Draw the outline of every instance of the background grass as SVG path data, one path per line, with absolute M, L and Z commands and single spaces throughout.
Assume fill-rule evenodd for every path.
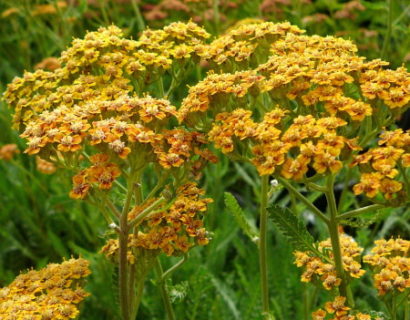
M 69 199 L 70 178 L 63 174 L 44 175 L 38 172 L 33 158 L 20 153 L 12 162 L 0 161 L 0 287 L 7 284 L 23 269 L 44 267 L 47 263 L 79 255 L 91 261 L 92 274 L 88 280 L 87 289 L 92 294 L 83 305 L 80 319 L 118 319 L 117 314 L 114 267 L 98 252 L 103 244 L 107 227 L 97 210 L 81 202 Z M 203 183 L 208 195 L 214 199 L 206 219 L 207 228 L 213 232 L 212 240 L 208 246 L 193 250 L 188 261 L 173 276 L 169 283 L 178 319 L 242 319 L 247 320 L 260 319 L 259 277 L 256 246 L 240 229 L 233 216 L 224 206 L 223 195 L 227 190 L 236 197 L 251 222 L 257 226 L 258 177 L 251 167 L 231 163 L 224 157 L 219 163 L 208 167 Z M 13 77 L 21 75 L 24 70 L 33 70 L 34 66 L 45 58 L 59 55 L 74 37 L 82 37 L 86 31 L 113 23 L 125 29 L 128 35 L 136 37 L 142 26 L 138 11 L 132 1 L 68 1 L 64 7 L 55 1 L 3 0 L 0 4 L 0 93 Z M 374 58 L 382 56 L 395 67 L 405 64 L 409 67 L 410 39 L 410 6 L 406 0 L 395 0 L 390 8 L 387 1 L 361 1 L 366 10 L 353 12 L 357 18 L 336 19 L 336 13 L 346 7 L 346 1 L 320 0 L 305 4 L 300 1 L 290 1 L 285 5 L 276 5 L 280 11 L 269 12 L 261 11 L 259 1 L 236 1 L 236 8 L 230 8 L 222 0 L 218 12 L 222 20 L 214 20 L 215 12 L 211 10 L 211 18 L 201 20 L 210 32 L 222 31 L 244 18 L 268 18 L 273 21 L 287 20 L 307 29 L 308 34 L 332 35 L 337 34 L 356 40 L 363 55 Z M 300 272 L 293 264 L 292 248 L 271 224 L 269 230 L 269 258 L 271 302 L 278 320 L 308 319 L 307 315 L 327 298 L 323 291 L 318 295 L 314 287 L 299 282 Z M 371 245 L 371 239 L 396 235 L 409 238 L 410 232 L 410 210 L 396 209 L 384 213 L 375 221 L 345 229 L 367 249 Z M 156 286 L 149 282 L 138 319 L 165 319 Z M 365 280 L 356 283 L 355 289 L 358 304 L 364 311 L 370 309 L 383 310 L 371 285 L 370 275 L 366 275 Z M 0 144 L 15 143 L 23 150 L 24 144 L 10 127 L 10 114 L 4 103 L 0 101 Z M 189 13 L 160 9 L 168 15 L 162 19 L 143 22 L 155 28 L 180 19 L 198 18 L 209 9 L 206 5 Z M 327 236 L 324 228 L 307 213 L 301 204 L 295 208 L 304 219 L 314 237 L 321 240 Z M 158 8 L 158 1 L 143 1 L 140 5 L 143 15 L 149 18 L 149 8 Z M 287 195 L 279 190 L 276 197 L 280 205 L 292 205 Z M 328 17 L 321 22 L 310 23 L 308 18 L 321 13 Z M 52 13 L 35 14 L 46 3 L 56 10 Z M 323 200 L 312 193 L 311 200 L 323 207 Z M 169 267 L 179 259 L 163 259 L 164 266 Z M 409 121 L 404 117 L 398 125 L 409 128 Z M 352 196 L 345 201 L 349 205 L 354 205 L 357 200 Z M 365 36 L 363 29 L 376 32 L 373 36 Z

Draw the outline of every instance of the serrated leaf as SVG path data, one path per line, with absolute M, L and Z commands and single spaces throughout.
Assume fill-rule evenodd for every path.
M 311 235 L 307 230 L 303 222 L 294 214 L 287 208 L 280 207 L 275 204 L 267 209 L 273 222 L 279 230 L 289 241 L 297 250 L 306 251 L 310 251 L 320 256 L 324 256 L 314 245 L 315 241 Z
M 256 237 L 258 236 L 258 234 L 254 226 L 250 224 L 246 217 L 244 212 L 238 203 L 235 197 L 231 194 L 226 192 L 224 195 L 225 204 L 228 209 L 234 217 L 237 223 L 245 234 L 252 240 Z

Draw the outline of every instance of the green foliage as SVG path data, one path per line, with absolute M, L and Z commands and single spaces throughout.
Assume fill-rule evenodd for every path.
M 225 195 L 225 204 L 229 211 L 234 217 L 237 223 L 245 234 L 246 234 L 253 242 L 258 235 L 258 234 L 255 227 L 248 221 L 244 212 L 233 195 L 227 192 L 223 195 Z
M 294 247 L 296 250 L 305 251 L 310 251 L 315 253 L 321 256 L 321 254 L 314 245 L 314 240 L 313 238 L 306 228 L 302 220 L 297 217 L 290 209 L 281 207 L 276 205 L 274 205 L 270 207 L 269 206 L 268 210 L 271 220 Z

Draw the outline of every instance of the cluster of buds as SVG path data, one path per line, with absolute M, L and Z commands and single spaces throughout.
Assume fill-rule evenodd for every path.
M 374 274 L 374 279 L 375 285 L 378 291 L 379 295 L 384 295 L 396 291 L 400 293 L 410 289 L 410 241 L 399 238 L 393 239 L 387 240 L 382 239 L 375 241 L 376 246 L 371 250 L 371 254 L 364 256 L 364 262 L 372 266 Z
M 209 241 L 207 234 L 202 222 L 201 217 L 207 209 L 208 204 L 213 200 L 209 198 L 203 198 L 204 191 L 198 188 L 195 183 L 189 183 L 180 187 L 176 192 L 175 200 L 169 208 L 159 207 L 154 214 L 148 216 L 141 221 L 140 231 L 134 234 L 129 235 L 128 242 L 128 258 L 130 263 L 135 263 L 135 258 L 132 253 L 132 248 L 143 248 L 149 250 L 160 250 L 169 256 L 172 255 L 180 255 L 186 252 L 195 245 L 206 245 Z M 153 198 L 142 205 L 136 206 L 129 212 L 128 219 L 131 221 L 135 219 L 154 203 L 157 199 Z M 101 251 L 109 257 L 117 256 L 119 247 L 118 240 L 110 239 Z
M 371 319 L 378 320 L 384 320 L 378 316 L 374 317 L 371 315 L 359 312 L 352 312 L 351 308 L 345 305 L 346 298 L 341 296 L 337 296 L 333 301 L 326 302 L 324 309 L 320 309 L 312 313 L 312 320 L 373 320 Z
M 71 259 L 60 264 L 50 264 L 45 268 L 38 271 L 32 270 L 24 274 L 19 275 L 11 284 L 4 288 L 0 289 L 0 318 L 5 320 L 26 319 L 41 319 L 45 320 L 60 319 L 74 319 L 79 315 L 78 305 L 88 294 L 79 285 L 83 278 L 87 277 L 90 273 L 88 261 L 81 259 Z
M 301 277 L 301 281 L 304 282 L 320 281 L 326 290 L 330 290 L 340 285 L 342 280 L 337 277 L 336 269 L 333 260 L 332 248 L 330 239 L 328 239 L 319 243 L 318 250 L 324 255 L 321 257 L 316 256 L 315 253 L 297 251 L 294 253 L 295 257 L 295 264 L 299 267 L 304 267 L 304 272 Z M 342 233 L 340 237 L 343 267 L 347 275 L 353 278 L 359 278 L 366 272 L 361 267 L 360 263 L 357 261 L 363 249 L 358 246 L 354 239 Z M 325 260 L 324 257 L 329 257 L 329 260 Z

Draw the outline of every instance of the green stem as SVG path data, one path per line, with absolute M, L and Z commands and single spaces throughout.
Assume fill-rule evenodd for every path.
M 349 211 L 345 213 L 341 214 L 337 216 L 337 221 L 340 221 L 345 219 L 354 217 L 360 215 L 361 215 L 370 211 L 376 211 L 376 210 L 384 208 L 386 206 L 379 204 L 374 204 L 365 207 Z
M 138 311 L 142 297 L 143 293 L 144 286 L 144 282 L 145 278 L 141 279 L 140 278 L 138 282 L 135 290 L 135 294 L 133 298 L 132 305 L 132 310 L 131 312 L 132 316 L 131 320 L 135 319 L 138 313 Z
M 155 201 L 149 206 L 139 213 L 137 217 L 128 224 L 129 228 L 132 228 L 139 225 L 142 221 L 145 218 L 150 214 L 152 214 L 154 209 L 163 202 L 166 200 L 162 197 L 161 197 Z M 168 208 L 164 208 L 159 211 L 164 211 Z
M 339 287 L 340 295 L 346 297 L 349 305 L 353 307 L 354 303 L 350 293 L 348 291 L 348 286 L 345 275 L 343 267 L 342 252 L 340 242 L 338 226 L 339 228 L 338 219 L 338 214 L 335 196 L 334 193 L 334 182 L 335 178 L 333 175 L 329 175 L 326 183 L 327 190 L 325 194 L 327 200 L 330 216 L 330 220 L 328 226 L 332 247 L 333 256 L 336 270 L 338 278 L 342 279 Z
M 352 170 L 347 170 L 345 177 L 343 188 L 339 200 L 338 209 L 339 213 L 342 209 L 342 205 L 346 202 L 345 201 L 349 188 L 349 183 L 351 178 Z
M 392 301 L 391 316 L 391 320 L 397 320 L 397 313 L 396 296 L 393 292 Z
M 305 285 L 304 283 L 303 290 L 303 308 L 304 320 L 309 320 L 310 318 L 309 301 L 309 288 L 306 283 Z
M 388 11 L 387 30 L 386 37 L 385 37 L 382 48 L 381 57 L 383 59 L 387 58 L 386 57 L 387 52 L 390 45 L 391 39 L 392 30 L 393 18 L 393 0 L 387 0 L 388 6 Z
M 127 290 L 128 284 L 128 273 L 127 275 L 128 269 L 127 253 L 128 239 L 128 232 L 126 224 L 123 223 L 121 218 L 119 241 L 119 295 L 120 303 L 122 318 L 124 320 L 130 320 L 129 307 L 128 294 Z
M 183 258 L 178 262 L 162 274 L 162 281 L 165 281 L 170 275 L 187 261 L 188 255 L 186 254 L 184 254 Z
M 213 0 L 213 15 L 214 21 L 215 33 L 218 34 L 219 30 L 220 15 L 219 12 L 219 0 Z
M 163 270 L 160 262 L 159 257 L 157 257 L 155 263 L 155 269 L 157 276 L 158 285 L 160 290 L 164 306 L 167 316 L 168 320 L 175 320 L 175 316 L 171 302 L 168 292 L 167 288 L 166 283 L 163 278 Z
M 291 183 L 287 182 L 284 178 L 278 177 L 278 180 L 284 185 L 286 189 L 302 202 L 319 218 L 324 222 L 327 224 L 329 223 L 329 219 L 308 199 L 300 193 L 297 189 L 293 187 Z
M 129 230 L 128 221 L 128 214 L 133 194 L 133 182 L 131 178 L 127 183 L 128 191 L 126 197 L 125 203 L 123 209 L 121 213 L 120 221 L 119 248 L 119 296 L 122 316 L 123 320 L 130 320 L 130 316 L 128 288 L 128 263 L 127 259 L 128 245 L 128 234 Z
M 139 8 L 139 6 L 136 1 L 137 0 L 132 0 L 131 2 L 137 19 L 137 23 L 138 25 L 139 31 L 143 31 L 145 28 L 145 23 L 143 17 Z
M 130 313 L 134 320 L 137 314 L 139 305 L 141 298 L 144 285 L 144 281 L 145 277 L 142 277 L 142 279 L 138 279 L 138 284 L 137 289 L 135 283 L 137 279 L 137 263 L 135 263 L 130 266 L 129 277 L 129 286 L 128 288 L 130 304 Z M 134 196 L 136 205 L 141 205 L 143 197 L 142 190 L 141 179 L 141 175 L 138 175 L 135 181 Z M 134 228 L 134 231 L 130 228 L 134 235 L 138 235 L 138 228 Z
M 405 302 L 404 311 L 404 320 L 410 320 L 410 300 L 408 297 Z
M 261 184 L 260 207 L 260 223 L 259 246 L 259 256 L 260 272 L 261 288 L 262 300 L 263 314 L 265 319 L 269 319 L 269 300 L 268 277 L 267 254 L 267 227 L 268 217 L 267 208 L 268 202 L 269 176 L 266 175 L 261 177 Z

